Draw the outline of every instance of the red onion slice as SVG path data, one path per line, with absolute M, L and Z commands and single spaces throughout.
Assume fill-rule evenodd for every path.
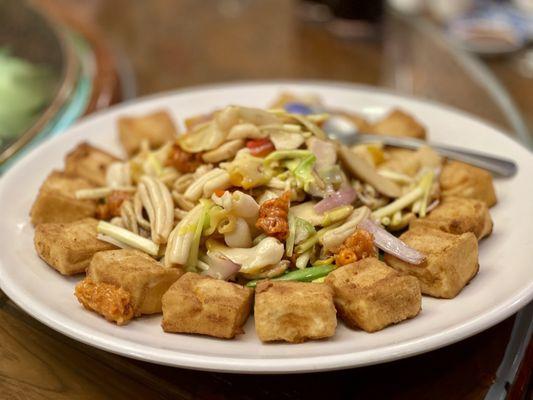
M 439 199 L 435 199 L 431 204 L 427 206 L 426 211 L 427 212 L 429 213 L 430 212 L 437 207 L 440 203 Z
M 385 252 L 391 254 L 400 259 L 411 264 L 418 265 L 425 261 L 426 257 L 424 254 L 409 246 L 399 239 L 381 227 L 371 220 L 367 218 L 358 224 L 359 227 L 373 234 L 376 246 Z
M 342 206 L 351 204 L 355 200 L 357 195 L 355 190 L 350 186 L 345 186 L 317 203 L 314 208 L 317 213 L 322 214 L 332 209 Z
M 240 270 L 241 266 L 233 262 L 222 255 L 218 253 L 214 254 L 209 254 L 207 256 L 209 260 L 208 264 L 210 268 L 202 273 L 203 274 L 217 279 L 226 280 L 230 278 L 236 274 Z
M 337 158 L 337 150 L 334 144 L 329 141 L 322 140 L 315 137 L 313 137 L 307 140 L 308 145 L 308 149 L 316 156 L 315 167 L 319 170 L 322 168 L 330 166 L 335 165 Z

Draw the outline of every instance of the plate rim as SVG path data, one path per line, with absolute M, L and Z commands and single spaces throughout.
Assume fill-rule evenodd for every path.
M 420 354 L 452 344 L 489 328 L 508 317 L 533 300 L 533 282 L 504 302 L 468 321 L 429 336 L 412 338 L 399 344 L 394 344 L 381 347 L 377 350 L 371 348 L 354 353 L 312 356 L 301 356 L 288 359 L 283 359 L 278 357 L 237 359 L 220 356 L 194 354 L 165 349 L 158 349 L 144 344 L 140 346 L 122 339 L 109 340 L 109 335 L 95 336 L 83 333 L 83 325 L 75 322 L 67 323 L 68 318 L 54 310 L 41 312 L 42 308 L 32 296 L 25 296 L 23 292 L 18 293 L 4 281 L 4 261 L 0 256 L 0 287 L 8 297 L 34 318 L 60 333 L 78 341 L 103 350 L 141 360 L 164 365 L 209 371 L 260 374 L 317 372 L 357 367 L 392 361 Z M 162 98 L 201 92 L 214 89 L 235 89 L 250 86 L 273 86 L 278 85 L 307 86 L 344 89 L 375 94 L 382 94 L 411 100 L 421 104 L 432 105 L 474 121 L 495 131 L 499 135 L 527 150 L 523 145 L 514 138 L 504 134 L 502 129 L 466 112 L 441 103 L 414 96 L 404 95 L 387 89 L 338 81 L 312 80 L 249 80 L 234 82 L 193 86 L 154 94 L 130 100 L 97 112 L 81 119 L 71 127 L 88 124 L 93 120 L 136 104 Z M 62 134 L 40 144 L 26 154 L 0 178 L 0 193 L 4 192 L 5 183 L 14 172 L 41 152 L 63 140 Z

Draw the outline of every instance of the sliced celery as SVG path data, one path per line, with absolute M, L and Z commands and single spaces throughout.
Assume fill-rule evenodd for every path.
M 99 221 L 97 228 L 97 232 L 106 235 L 127 245 L 147 253 L 153 256 L 157 256 L 159 252 L 159 245 L 150 240 L 125 229 L 104 221 Z

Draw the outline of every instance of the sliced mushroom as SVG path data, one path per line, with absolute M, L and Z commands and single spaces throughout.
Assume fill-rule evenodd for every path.
M 236 139 L 257 139 L 267 137 L 268 133 L 265 131 L 261 131 L 256 125 L 249 123 L 241 123 L 233 126 L 230 130 L 228 134 L 227 139 L 233 140 Z
M 273 131 L 269 136 L 277 151 L 278 150 L 289 150 L 298 149 L 303 143 L 305 139 L 301 133 L 293 132 L 289 132 L 280 130 L 278 131 Z
M 260 126 L 260 125 L 275 124 L 281 124 L 281 120 L 273 114 L 267 111 L 261 109 L 255 108 L 243 107 L 239 107 L 239 113 L 242 120 L 249 123 Z
M 338 149 L 340 159 L 345 167 L 357 178 L 371 185 L 379 192 L 387 197 L 396 198 L 401 195 L 401 189 L 397 184 L 386 178 L 378 174 L 376 170 L 365 160 L 353 152 L 347 147 L 341 144 Z
M 214 122 L 207 123 L 208 124 L 196 127 L 192 132 L 179 136 L 177 139 L 181 148 L 190 153 L 198 153 L 203 151 L 207 151 L 215 149 L 221 145 L 226 140 L 227 132 L 223 130 Z
M 233 158 L 236 155 L 237 151 L 244 147 L 244 140 L 232 140 L 223 144 L 218 148 L 207 152 L 202 155 L 203 161 L 210 163 L 215 163 Z

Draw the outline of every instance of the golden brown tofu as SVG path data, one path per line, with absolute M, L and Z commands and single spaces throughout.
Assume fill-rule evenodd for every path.
M 388 170 L 404 174 L 410 176 L 415 176 L 422 168 L 431 169 L 441 168 L 442 162 L 442 157 L 437 154 L 434 150 L 427 146 L 424 146 L 415 151 L 397 148 L 387 148 L 385 151 L 385 161 L 378 165 L 378 170 Z
M 496 204 L 497 200 L 492 177 L 488 171 L 463 163 L 456 161 L 448 161 L 443 168 L 440 178 L 440 183 L 443 197 L 455 196 L 459 197 L 477 199 L 486 203 L 489 208 Z
M 402 137 L 411 137 L 421 139 L 426 139 L 426 131 L 423 125 L 419 122 L 411 115 L 399 109 L 395 109 L 377 123 L 370 126 L 370 133 Z
M 420 287 L 417 279 L 407 275 L 399 273 L 375 258 L 367 258 L 354 263 L 338 268 L 328 275 L 325 281 L 334 291 L 334 301 L 341 318 L 352 328 L 360 328 L 368 332 L 375 332 L 388 326 L 416 316 L 421 308 L 421 296 Z
M 96 253 L 93 257 L 87 270 L 86 280 L 92 285 L 84 284 L 91 293 L 99 292 L 90 286 L 96 284 L 106 286 L 110 285 L 127 293 L 133 316 L 158 313 L 162 312 L 162 296 L 168 289 L 183 273 L 182 269 L 174 268 L 166 268 L 147 254 L 136 250 L 122 249 Z M 83 302 L 82 299 L 89 297 L 78 291 L 77 296 L 84 305 L 104 315 L 101 311 L 106 308 L 105 301 L 106 296 L 103 296 L 104 302 L 96 306 L 90 306 L 90 301 Z
M 148 141 L 150 148 L 157 148 L 169 141 L 176 140 L 177 130 L 169 114 L 164 111 L 159 111 L 148 115 L 137 117 L 123 117 L 118 120 L 119 137 L 122 144 L 128 155 L 134 155 L 140 148 L 141 144 L 144 140 Z
M 96 201 L 92 200 L 82 200 L 76 199 L 75 194 L 77 190 L 92 188 L 93 186 L 89 182 L 82 178 L 77 177 L 58 171 L 53 171 L 46 179 L 41 186 L 37 197 L 30 211 L 31 221 L 33 225 L 50 222 L 61 223 L 71 222 L 95 215 L 96 207 Z
M 360 132 L 365 133 L 369 132 L 371 130 L 371 126 L 369 122 L 359 114 L 345 112 L 338 110 L 328 110 L 329 112 L 334 113 L 338 115 L 340 115 L 346 118 L 354 124 Z
M 110 244 L 97 239 L 97 227 L 98 221 L 92 218 L 87 218 L 69 223 L 45 223 L 37 225 L 35 229 L 34 242 L 38 255 L 49 265 L 64 275 L 71 275 L 85 272 L 94 254 L 101 251 L 110 250 L 117 248 Z
M 77 146 L 74 150 L 67 154 L 65 161 L 65 172 L 69 174 L 83 178 L 97 186 L 106 186 L 106 173 L 107 167 L 119 159 L 112 155 L 85 142 L 83 142 Z
M 487 205 L 480 200 L 456 197 L 445 197 L 438 206 L 425 217 L 413 220 L 410 224 L 410 229 L 415 229 L 419 227 L 433 228 L 454 234 L 460 234 L 468 232 L 474 233 L 478 240 L 492 233 L 493 223 Z
M 412 265 L 388 254 L 384 258 L 385 262 L 394 269 L 416 277 L 420 283 L 422 293 L 439 298 L 454 298 L 477 273 L 479 268 L 478 259 L 478 245 L 475 234 L 469 232 L 459 235 L 450 234 L 436 229 L 419 228 L 411 229 L 399 236 L 406 244 L 418 250 L 426 255 L 427 259 L 421 265 Z
M 95 311 L 109 321 L 118 323 L 116 325 L 123 325 L 129 322 L 134 316 L 134 311 L 131 299 L 131 294 L 127 291 L 118 286 L 111 284 L 101 282 L 97 283 L 93 282 L 91 278 L 86 278 L 75 286 L 75 295 L 80 303 L 89 311 Z
M 165 332 L 201 334 L 221 338 L 230 339 L 243 332 L 242 327 L 248 318 L 251 309 L 253 290 L 234 283 L 223 281 L 193 273 L 187 273 L 170 287 L 163 297 L 163 316 L 162 327 Z
M 326 285 L 319 283 L 268 281 L 258 283 L 256 290 L 254 311 L 255 327 L 259 337 L 263 342 L 276 341 L 286 341 L 292 343 L 299 343 L 311 339 L 320 339 L 330 337 L 334 335 L 337 323 L 332 290 Z

